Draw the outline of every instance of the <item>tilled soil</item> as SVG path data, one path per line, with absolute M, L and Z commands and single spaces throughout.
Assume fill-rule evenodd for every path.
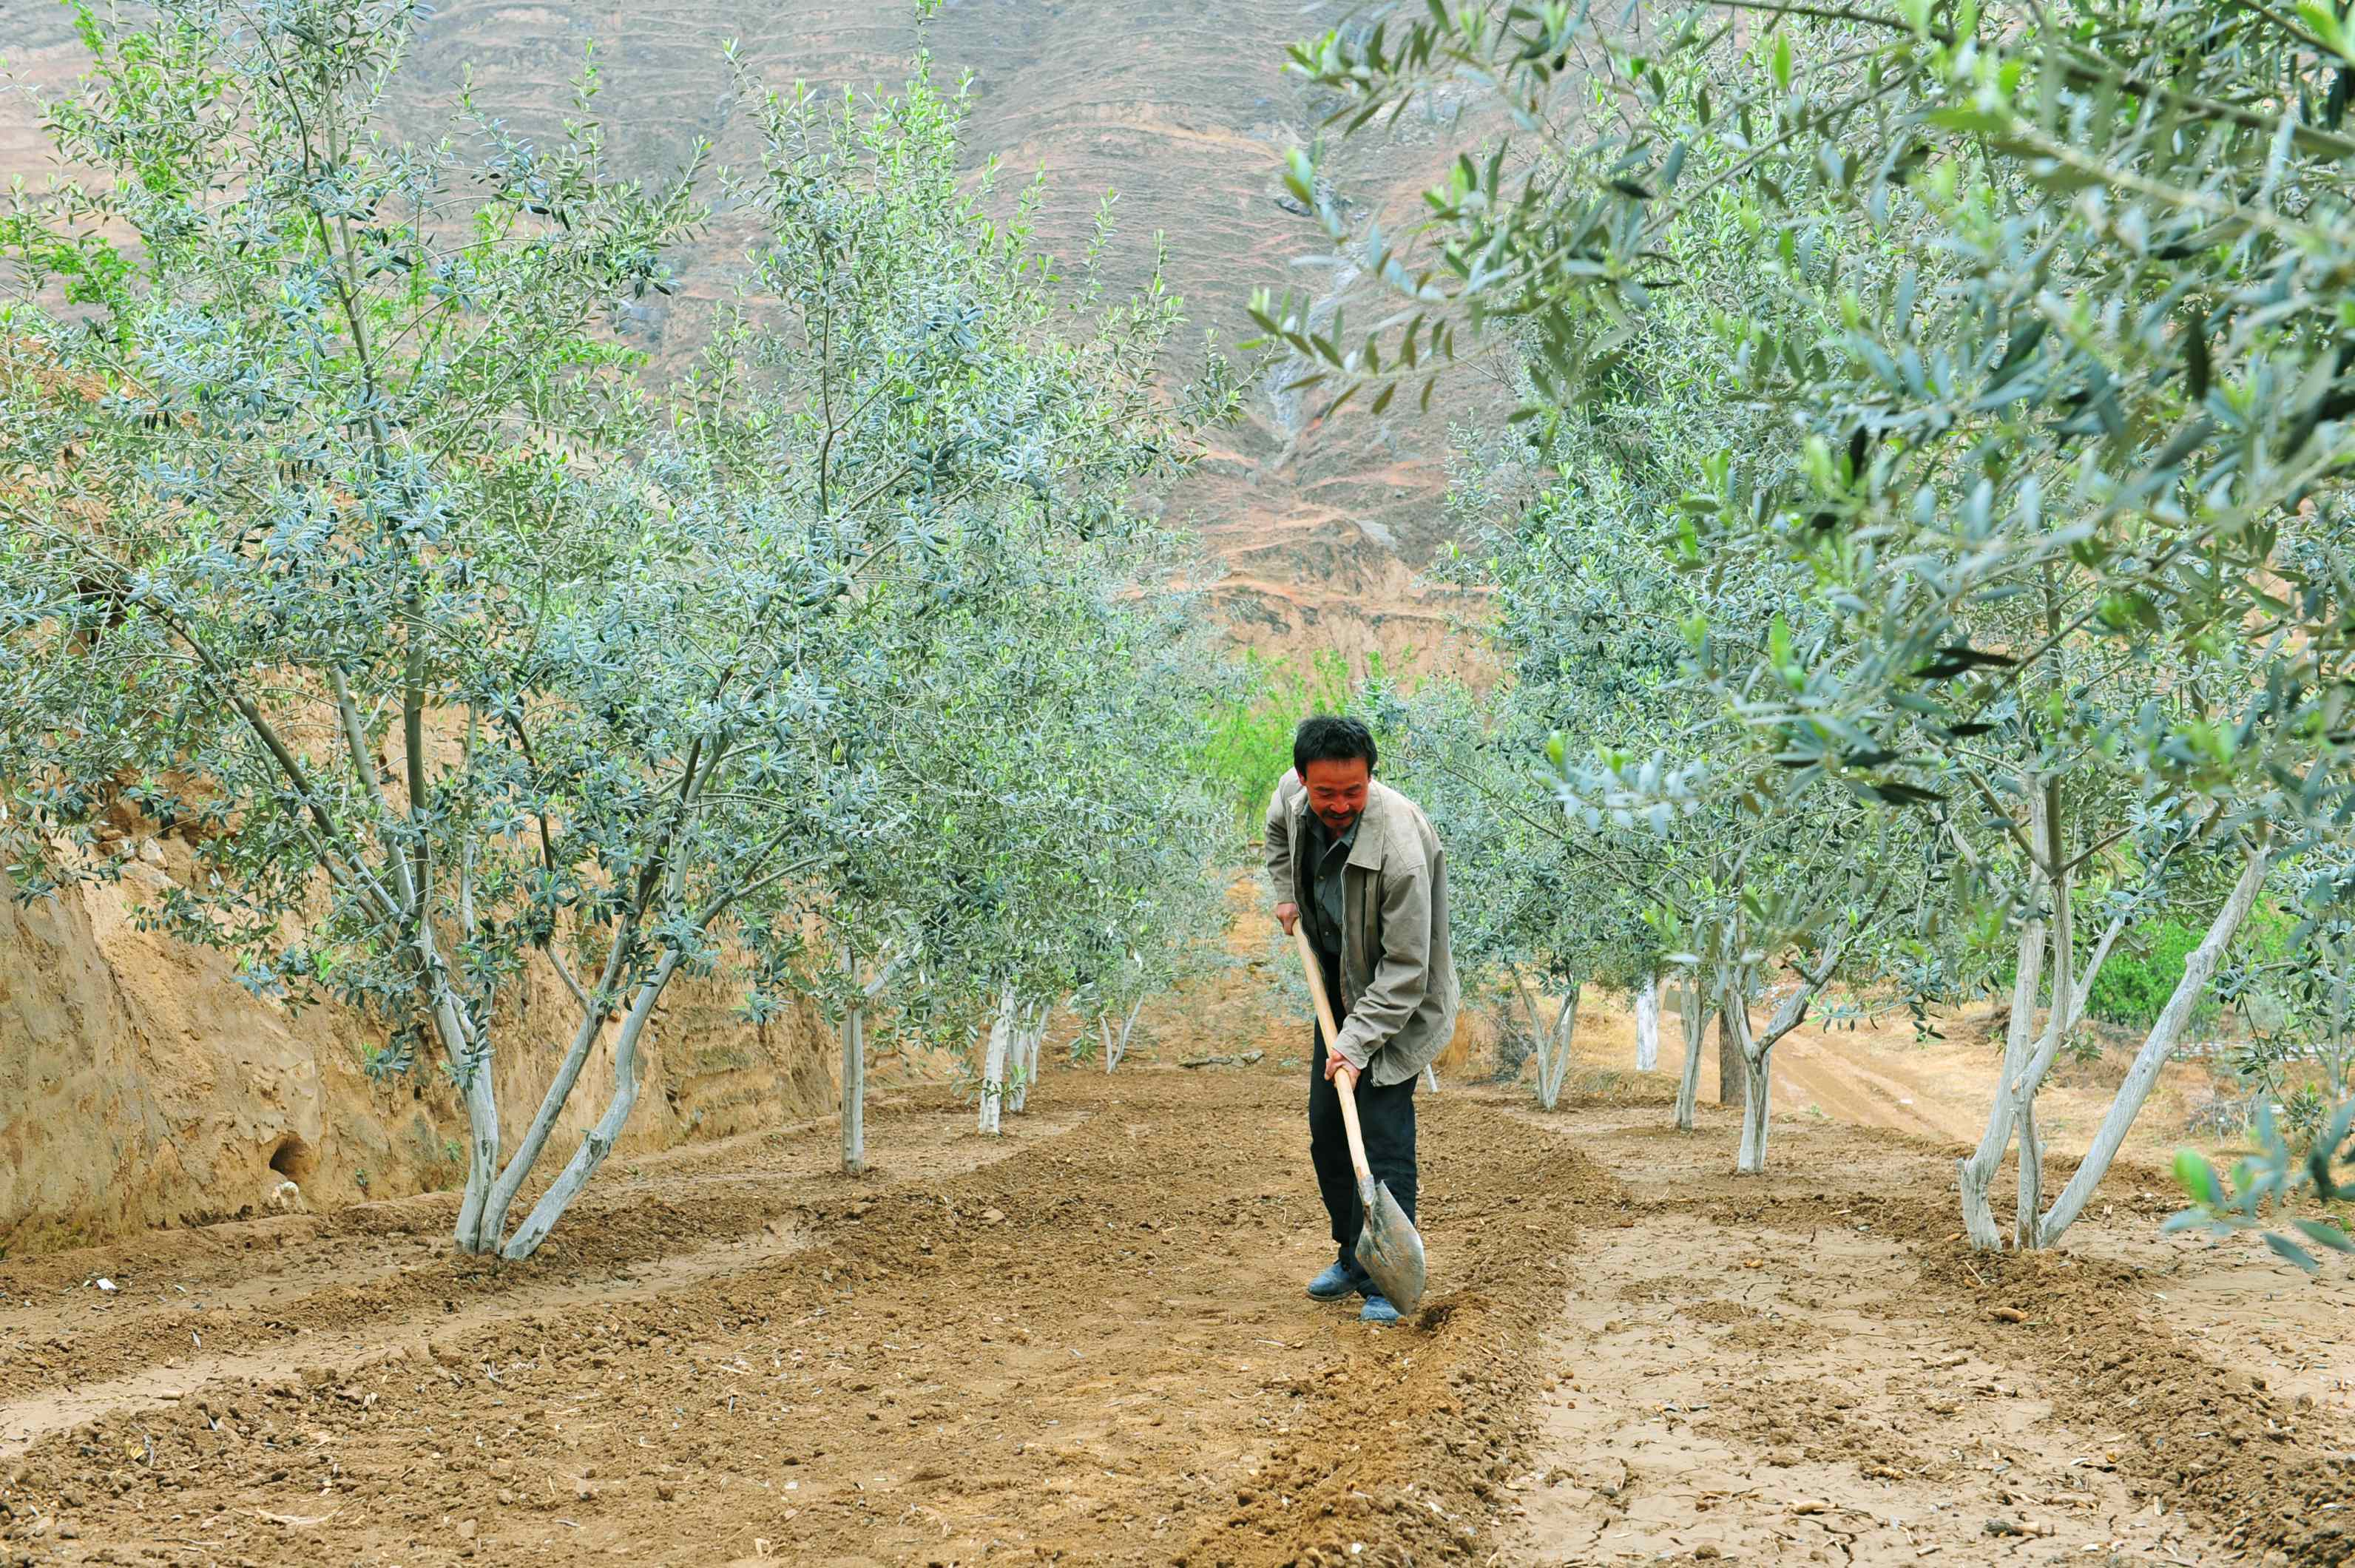
M 2158 1173 L 2122 1166 L 2064 1253 L 1993 1256 L 1967 1253 L 1955 1231 L 1952 1149 L 1928 1139 L 1797 1118 L 1774 1129 L 1776 1172 L 1763 1180 L 1728 1174 L 1731 1114 L 1711 1114 L 1698 1135 L 1678 1136 L 1651 1115 L 1591 1111 L 1540 1119 L 1641 1195 L 1618 1231 L 1595 1232 L 1551 1342 L 1540 1441 L 1511 1558 L 1536 1562 L 1731 1561 L 1852 1563 L 2343 1563 L 2355 1560 L 2355 1463 L 2346 1388 L 2355 1381 L 2355 1285 L 2340 1267 L 2321 1282 L 2246 1261 L 2254 1239 L 2222 1248 L 2158 1237 L 2158 1219 L 2176 1207 Z M 2323 1391 L 2291 1392 L 2262 1330 L 2285 1319 L 2276 1298 L 2317 1306 L 2290 1380 Z M 2243 1285 L 2236 1314 L 2186 1309 L 2226 1276 Z
M 1777 1124 L 1774 1176 L 1733 1179 L 1727 1114 L 1679 1137 L 1640 1084 L 1614 1079 L 1582 1109 L 1537 1116 L 1503 1092 L 1449 1087 L 1421 1102 L 1433 1300 L 1409 1325 L 1375 1330 L 1299 1293 L 1329 1248 L 1305 1157 L 1300 1072 L 1287 1027 L 1258 1069 L 1050 1074 L 1005 1140 L 981 1140 L 945 1093 L 915 1096 L 876 1118 L 868 1179 L 830 1175 L 826 1125 L 646 1168 L 597 1193 L 527 1265 L 459 1264 L 440 1253 L 434 1200 L 176 1235 L 0 1270 L 0 1561 L 445 1564 L 471 1563 L 1176 1563 L 1707 1561 L 1869 1563 L 2346 1561 L 2349 1429 L 2339 1394 L 2255 1386 L 2240 1331 L 2266 1304 L 2190 1321 L 2179 1301 L 2245 1254 L 2152 1238 L 2164 1197 L 2125 1185 L 2079 1258 L 1974 1259 L 1954 1243 L 1944 1147 L 1817 1121 Z
M 1535 1341 L 1562 1299 L 1581 1209 L 1615 1200 L 1616 1187 L 1572 1148 L 1461 1093 L 1426 1101 L 1424 1211 L 1439 1286 L 1414 1325 L 1378 1331 L 1298 1289 L 1330 1252 L 1305 1160 L 1297 1073 L 1164 1071 L 1054 1077 L 1036 1102 L 1070 1130 L 999 1146 L 961 1136 L 994 1162 L 864 1184 L 822 1176 L 770 1195 L 771 1224 L 797 1230 L 801 1244 L 649 1296 L 583 1294 L 581 1275 L 656 1228 L 677 1253 L 709 1241 L 696 1176 L 641 1194 L 652 1214 L 613 1209 L 574 1216 L 563 1258 L 504 1268 L 434 1262 L 225 1312 L 249 1346 L 287 1328 L 275 1369 L 254 1366 L 39 1438 L 8 1473 L 6 1546 L 40 1560 L 103 1561 L 155 1550 L 192 1562 L 590 1561 L 968 1562 L 1005 1551 L 1091 1562 L 1275 1563 L 1369 1544 L 1381 1562 L 1487 1548 L 1511 1459 L 1526 1441 L 1534 1366 L 1514 1348 Z M 34 1376 L 56 1383 L 123 1375 L 144 1334 L 155 1359 L 178 1350 L 152 1307 L 138 1320 L 50 1337 Z M 373 1312 L 389 1346 L 337 1364 L 306 1349 Z M 453 1329 L 437 1293 L 460 1278 L 489 1298 L 496 1315 Z M 76 1270 L 61 1258 L 7 1288 L 43 1313 Z M 143 1291 L 171 1286 L 123 1249 L 112 1264 Z M 755 1217 L 723 1200 L 711 1212 L 719 1235 L 741 1233 Z M 34 1421 L 39 1393 L 0 1410 L 0 1424 Z

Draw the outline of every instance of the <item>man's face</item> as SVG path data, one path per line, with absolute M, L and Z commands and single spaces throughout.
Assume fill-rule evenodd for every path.
M 1310 806 L 1330 833 L 1337 837 L 1352 827 L 1365 809 L 1370 779 L 1370 767 L 1362 757 L 1344 760 L 1321 760 L 1310 763 L 1304 773 Z

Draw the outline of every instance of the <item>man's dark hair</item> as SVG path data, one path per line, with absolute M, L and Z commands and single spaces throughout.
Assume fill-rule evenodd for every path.
M 1370 773 L 1378 762 L 1377 745 L 1368 727 L 1358 719 L 1331 715 L 1314 715 L 1303 720 L 1297 728 L 1294 746 L 1294 771 L 1305 781 L 1307 765 L 1315 762 L 1364 759 Z

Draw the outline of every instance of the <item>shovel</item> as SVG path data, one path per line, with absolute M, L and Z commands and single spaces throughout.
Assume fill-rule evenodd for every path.
M 1355 1099 L 1357 1072 L 1344 1061 L 1335 1077 L 1352 1164 L 1364 1213 L 1364 1226 L 1354 1251 L 1357 1261 L 1401 1316 L 1413 1312 L 1425 1291 L 1426 1275 L 1424 1247 L 1420 1235 L 1385 1184 L 1375 1181 L 1367 1161 Z M 1322 979 L 1322 969 L 1303 923 L 1295 922 L 1294 933 L 1327 1051 L 1335 1052 L 1337 1032 Z

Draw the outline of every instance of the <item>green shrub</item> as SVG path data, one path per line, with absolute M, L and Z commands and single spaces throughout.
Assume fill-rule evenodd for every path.
M 1233 806 L 1237 828 L 1246 837 L 1257 836 L 1270 793 L 1291 764 L 1293 734 L 1300 720 L 1314 713 L 1345 712 L 1353 684 L 1344 656 L 1329 650 L 1313 656 L 1306 667 L 1248 653 L 1241 689 L 1207 714 L 1199 766 Z
M 2198 944 L 2202 933 L 2175 921 L 2161 921 L 2144 927 L 2135 934 L 2133 948 L 2113 953 L 2096 976 L 2086 1009 L 2093 1018 L 2122 1026 L 2146 1029 L 2154 1022 L 2182 976 L 2188 956 Z M 2212 1014 L 2213 1002 L 2203 1001 L 2200 1011 Z

